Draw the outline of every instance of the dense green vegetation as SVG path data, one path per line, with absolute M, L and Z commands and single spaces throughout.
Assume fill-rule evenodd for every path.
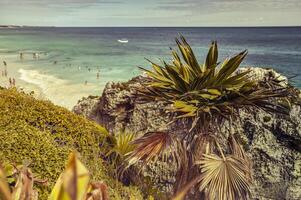
M 76 115 L 66 109 L 54 105 L 50 102 L 37 100 L 31 96 L 26 94 L 20 93 L 14 89 L 0 89 L 0 156 L 2 164 L 9 163 L 13 163 L 17 165 L 22 164 L 30 167 L 36 178 L 47 179 L 49 185 L 45 186 L 39 186 L 40 194 L 40 199 L 45 199 L 53 186 L 59 175 L 64 169 L 69 153 L 74 150 L 80 153 L 82 162 L 86 165 L 91 174 L 92 179 L 104 181 L 108 186 L 109 195 L 114 199 L 142 199 L 140 192 L 135 187 L 126 187 L 108 175 L 108 169 L 103 166 L 107 166 L 101 158 L 101 149 L 107 145 L 104 140 L 108 133 L 104 128 L 79 116 Z

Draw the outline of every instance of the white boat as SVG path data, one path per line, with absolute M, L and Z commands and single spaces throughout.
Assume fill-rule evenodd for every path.
M 128 43 L 128 40 L 126 39 L 118 39 L 118 42 L 123 43 Z

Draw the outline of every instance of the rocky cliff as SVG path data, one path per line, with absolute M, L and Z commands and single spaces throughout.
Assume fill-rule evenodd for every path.
M 290 199 L 294 200 L 301 199 L 301 111 L 300 105 L 293 105 L 289 117 L 284 118 L 283 116 L 271 115 L 260 110 L 255 109 L 251 112 L 240 110 L 240 119 L 235 124 L 235 128 L 240 134 L 245 148 L 252 159 L 253 163 L 253 170 L 254 186 L 252 190 L 252 199 Z M 150 131 L 157 131 L 163 129 L 167 129 L 175 131 L 181 131 L 181 127 L 176 127 L 167 124 L 172 120 L 173 116 L 165 110 L 166 105 L 162 102 L 141 103 L 137 101 L 137 89 L 145 79 L 142 75 L 124 83 L 108 83 L 105 88 L 101 97 L 85 98 L 80 101 L 73 109 L 75 113 L 84 115 L 89 118 L 105 126 L 111 133 L 116 134 L 121 132 L 134 133 L 141 135 Z M 155 181 L 160 189 L 169 191 L 172 187 L 174 180 L 171 166 L 161 168 L 154 167 L 143 175 L 150 176 Z M 252 72 L 257 79 L 264 81 L 268 78 L 274 78 L 288 81 L 285 77 L 270 69 L 252 68 Z

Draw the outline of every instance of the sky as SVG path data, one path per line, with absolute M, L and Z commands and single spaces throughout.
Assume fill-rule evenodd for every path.
M 301 0 L 0 0 L 0 24 L 28 25 L 37 26 L 117 26 L 301 26 Z

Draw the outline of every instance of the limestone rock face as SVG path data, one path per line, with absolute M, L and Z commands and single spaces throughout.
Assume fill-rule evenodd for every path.
M 245 149 L 253 160 L 253 171 L 254 185 L 252 189 L 252 198 L 261 200 L 270 199 L 289 199 L 294 200 L 301 199 L 301 109 L 299 105 L 294 105 L 291 110 L 290 117 L 285 118 L 281 116 L 272 115 L 256 109 L 252 112 L 240 110 L 240 119 L 235 124 L 235 130 L 239 132 Z M 117 134 L 121 132 L 143 134 L 150 131 L 166 130 L 181 131 L 185 126 L 185 124 L 167 125 L 173 119 L 173 115 L 167 112 L 165 108 L 169 106 L 161 102 L 137 103 L 137 87 L 139 87 L 145 78 L 143 76 L 139 76 L 126 83 L 108 83 L 105 88 L 101 97 L 94 101 L 88 100 L 80 101 L 73 110 L 78 114 L 82 114 L 106 127 L 113 134 Z M 160 189 L 164 191 L 170 191 L 174 182 L 174 169 L 172 165 L 167 165 L 163 163 L 152 166 L 143 174 L 152 178 Z M 253 76 L 261 80 L 271 77 L 277 78 L 283 80 L 283 84 L 287 84 L 287 78 L 270 69 L 251 68 Z M 85 105 L 90 101 L 92 105 Z M 226 130 L 225 126 L 222 130 Z
M 77 114 L 83 115 L 87 118 L 93 118 L 96 113 L 95 110 L 97 110 L 99 102 L 100 102 L 100 97 L 94 96 L 87 96 L 89 97 L 84 97 L 80 100 L 78 102 L 73 108 L 72 111 Z

